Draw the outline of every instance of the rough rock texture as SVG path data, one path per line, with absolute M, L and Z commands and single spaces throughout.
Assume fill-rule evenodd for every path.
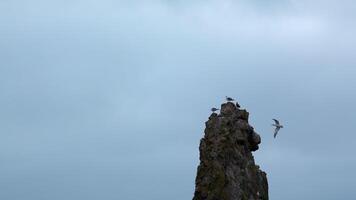
M 268 186 L 266 173 L 260 170 L 258 165 L 255 165 L 254 159 L 251 152 L 257 150 L 261 140 L 260 136 L 255 132 L 253 127 L 249 125 L 248 121 L 249 113 L 245 110 L 240 110 L 233 103 L 229 102 L 222 105 L 220 114 L 213 113 L 206 123 L 205 136 L 201 139 L 200 146 L 200 163 L 196 178 L 196 188 L 193 200 L 268 200 Z

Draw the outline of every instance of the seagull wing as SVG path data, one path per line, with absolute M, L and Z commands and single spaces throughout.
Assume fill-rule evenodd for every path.
M 276 138 L 277 135 L 279 130 L 280 130 L 280 127 L 276 127 L 275 130 L 274 134 L 274 138 Z
M 280 124 L 278 120 L 274 119 L 273 119 L 278 126 Z

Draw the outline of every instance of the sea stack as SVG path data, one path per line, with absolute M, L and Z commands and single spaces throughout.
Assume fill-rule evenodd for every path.
M 261 139 L 259 135 L 255 132 L 253 127 L 248 122 L 249 113 L 245 110 L 240 110 L 233 102 L 228 102 L 221 105 L 221 110 L 220 114 L 212 113 L 206 123 L 205 134 L 200 143 L 200 163 L 198 167 L 196 179 L 196 185 L 193 200 L 268 200 L 268 185 L 266 173 L 260 170 L 259 166 L 255 164 L 254 158 L 251 152 L 258 150 Z

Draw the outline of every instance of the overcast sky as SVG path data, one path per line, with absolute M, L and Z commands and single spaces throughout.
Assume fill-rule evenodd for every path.
M 356 2 L 349 0 L 340 1 L 276 0 L 203 0 L 181 1 L 155 0 L 117 1 L 111 0 L 91 1 L 0 0 L 0 200 L 143 200 L 184 200 L 193 198 L 196 169 L 199 163 L 199 142 L 212 106 L 220 106 L 226 95 L 236 98 L 250 113 L 250 123 L 262 137 L 261 149 L 254 153 L 256 161 L 268 175 L 271 200 L 317 200 L 353 199 L 356 195 L 355 121 L 356 117 L 356 38 Z M 285 126 L 274 141 L 271 118 L 278 118 Z

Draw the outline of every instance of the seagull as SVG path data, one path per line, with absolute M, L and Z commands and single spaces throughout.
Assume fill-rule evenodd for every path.
M 240 106 L 238 102 L 236 102 L 236 107 L 239 108 L 240 108 Z
M 214 112 L 220 110 L 214 107 L 210 109 L 212 110 L 211 111 L 214 113 L 216 113 Z
M 226 96 L 226 100 L 229 102 L 234 101 L 234 99 L 230 97 Z
M 276 123 L 271 125 L 276 127 L 274 133 L 274 139 L 278 133 L 278 132 L 282 127 L 283 129 L 283 125 L 280 124 L 278 120 L 274 119 L 273 119 L 275 122 Z

